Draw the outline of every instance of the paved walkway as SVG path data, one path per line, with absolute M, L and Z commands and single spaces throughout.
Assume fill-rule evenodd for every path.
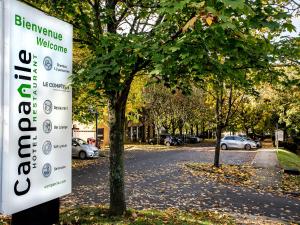
M 287 221 L 300 221 L 300 201 L 294 198 L 278 196 L 274 194 L 248 188 L 217 183 L 203 177 L 194 177 L 190 173 L 183 169 L 183 165 L 188 162 L 213 162 L 214 155 L 214 151 L 200 149 L 196 150 L 177 150 L 157 152 L 134 151 L 130 151 L 125 154 L 126 182 L 126 200 L 129 207 L 140 209 L 147 208 L 154 208 L 163 209 L 171 207 L 175 207 L 180 209 L 209 210 L 226 211 L 231 213 L 246 214 L 257 216 L 265 216 L 280 219 Z M 75 206 L 85 204 L 89 205 L 94 204 L 108 204 L 109 200 L 108 169 L 109 165 L 108 158 L 100 158 L 97 163 L 86 168 L 73 171 L 73 193 L 63 199 L 63 206 Z M 221 163 L 228 164 L 249 164 L 255 160 L 256 151 L 230 151 L 221 151 Z M 258 153 L 264 155 L 270 155 L 263 153 Z
M 262 149 L 258 151 L 252 163 L 252 167 L 258 168 L 256 175 L 253 179 L 254 179 L 256 183 L 257 183 L 263 188 L 268 188 L 272 187 L 276 189 L 281 186 L 281 174 L 279 162 L 278 162 L 276 150 L 266 149 Z
M 262 150 L 258 150 L 256 155 L 255 156 L 253 161 L 252 164 L 255 168 L 270 168 L 279 169 L 279 163 L 277 157 L 276 150 L 264 149 L 260 149 Z

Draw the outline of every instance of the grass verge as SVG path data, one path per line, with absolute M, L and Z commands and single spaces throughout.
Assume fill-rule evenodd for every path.
M 285 150 L 279 149 L 277 152 L 277 157 L 279 161 L 280 165 L 283 169 L 294 168 L 300 170 L 300 157 L 297 155 L 291 152 Z M 293 193 L 297 195 L 300 199 L 300 176 L 298 175 L 283 174 L 282 177 L 282 190 L 285 192 L 289 193 Z
M 110 224 L 119 225 L 148 225 L 157 224 L 178 225 L 219 224 L 235 224 L 234 219 L 227 215 L 223 215 L 219 213 L 213 212 L 185 212 L 174 209 L 164 210 L 165 211 L 153 210 L 143 210 L 139 211 L 135 210 L 129 210 L 124 216 L 120 217 L 110 217 L 107 207 L 97 206 L 99 207 L 83 207 L 75 209 L 68 210 L 61 214 L 61 221 L 60 225 L 96 225 L 101 224 L 106 225 Z
M 186 212 L 175 209 L 170 209 L 161 211 L 159 210 L 129 210 L 124 216 L 120 217 L 113 217 L 109 216 L 108 208 L 101 206 L 92 206 L 88 207 L 81 207 L 70 209 L 68 209 L 61 213 L 60 218 L 60 225 L 129 225 L 191 225 L 226 224 L 231 225 L 236 224 L 234 218 L 226 214 L 222 214 L 215 212 L 208 212 L 210 211 L 200 212 L 192 211 Z M 9 225 L 9 220 L 4 221 L 0 222 L 0 225 Z
M 277 152 L 277 156 L 280 164 L 282 168 L 286 169 L 289 168 L 298 168 L 296 169 L 300 170 L 300 157 L 297 155 L 291 152 L 285 150 L 279 149 Z

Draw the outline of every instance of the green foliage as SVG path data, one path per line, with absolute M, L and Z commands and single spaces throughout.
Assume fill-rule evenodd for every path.
M 291 14 L 283 8 L 284 2 L 278 0 L 271 4 L 256 0 L 249 3 L 242 0 L 206 1 L 185 0 L 181 1 L 170 0 L 134 1 L 125 2 L 121 1 L 113 1 L 106 5 L 101 1 L 44 1 L 32 0 L 33 3 L 50 13 L 72 23 L 74 27 L 75 35 L 74 40 L 79 43 L 81 47 L 87 48 L 92 52 L 82 64 L 81 70 L 73 75 L 74 84 L 84 85 L 93 89 L 84 88 L 90 92 L 96 92 L 110 99 L 126 99 L 126 93 L 122 96 L 122 92 L 128 92 L 134 76 L 143 71 L 159 82 L 163 82 L 165 86 L 173 88 L 179 87 L 184 93 L 190 93 L 192 89 L 191 83 L 195 82 L 203 86 L 208 83 L 217 90 L 223 85 L 234 84 L 235 89 L 244 90 L 249 93 L 253 93 L 253 84 L 261 82 L 270 81 L 274 82 L 283 73 L 274 69 L 274 63 L 282 62 L 287 63 L 295 63 L 295 56 L 300 54 L 295 47 L 300 40 L 294 39 L 280 39 L 276 38 L 282 31 L 295 29 L 290 22 Z
M 101 38 L 99 45 L 95 50 L 95 54 L 89 61 L 87 69 L 84 70 L 84 72 L 79 74 L 79 76 L 74 76 L 73 79 L 75 83 L 84 82 L 91 82 L 96 84 L 96 88 L 100 90 L 104 90 L 105 94 L 109 95 L 110 92 L 115 91 L 122 91 L 128 79 L 132 74 L 138 60 L 144 49 L 142 42 L 140 38 L 131 36 L 123 37 L 117 34 L 108 34 Z
M 126 114 L 127 120 L 136 123 L 142 122 L 144 118 L 143 117 L 145 104 L 144 93 L 145 85 L 147 82 L 147 76 L 143 75 L 145 76 L 136 76 L 132 83 L 130 92 L 128 97 L 126 109 Z
M 287 68 L 278 68 L 276 69 L 281 70 L 284 76 L 279 77 L 278 82 L 273 82 L 273 84 L 269 86 L 266 85 L 262 86 L 260 91 L 263 103 L 267 103 L 266 104 L 264 112 L 268 112 L 272 124 L 275 129 L 276 124 L 278 124 L 280 129 L 283 129 L 287 134 L 292 135 L 297 134 L 300 130 L 300 124 L 299 115 L 300 111 L 299 104 L 300 91 L 299 86 L 299 72 L 297 67 L 289 67 Z
M 86 124 L 95 121 L 95 115 L 90 112 L 91 109 L 99 111 L 99 120 L 103 119 L 105 112 L 105 106 L 107 101 L 104 96 L 103 92 L 95 89 L 95 85 L 91 83 L 82 82 L 74 83 L 73 81 L 72 90 L 72 104 L 73 120 Z M 75 42 L 73 52 L 73 74 L 79 75 L 83 68 L 87 66 L 87 61 L 91 56 L 91 51 L 85 47 L 84 47 L 76 43 Z
M 76 121 L 80 122 L 84 124 L 87 124 L 95 121 L 95 114 L 91 113 L 91 110 L 96 110 L 99 114 L 99 121 L 104 119 L 107 118 L 107 112 L 106 106 L 107 100 L 104 98 L 102 93 L 94 89 L 93 86 L 83 85 L 77 85 L 73 87 L 73 100 L 72 104 L 73 112 L 73 120 Z
M 246 134 L 250 133 L 255 136 L 256 135 L 262 135 L 265 133 L 273 133 L 275 126 L 275 124 L 269 124 L 269 121 L 272 116 L 273 107 L 269 104 L 266 104 L 265 96 L 260 95 L 258 96 L 245 96 L 235 116 L 233 125 L 234 129 L 231 131 L 242 131 Z
M 145 100 L 145 113 L 147 117 L 147 121 L 155 124 L 156 128 L 159 129 L 163 128 L 169 133 L 175 134 L 179 132 L 182 133 L 184 128 L 192 128 L 197 126 L 203 129 L 206 123 L 212 121 L 213 114 L 209 106 L 206 102 L 207 97 L 201 89 L 193 88 L 190 95 L 183 95 L 181 91 L 177 90 L 172 91 L 161 84 L 153 84 L 149 85 L 145 88 L 143 96 Z

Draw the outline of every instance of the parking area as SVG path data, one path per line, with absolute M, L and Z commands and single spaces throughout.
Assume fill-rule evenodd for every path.
M 178 149 L 155 151 L 145 151 L 142 149 L 138 149 L 127 151 L 125 155 L 126 181 L 126 195 L 128 206 L 134 208 L 140 209 L 145 208 L 164 208 L 175 207 L 181 209 L 207 210 L 228 211 L 241 214 L 248 214 L 256 216 L 265 216 L 285 220 L 300 221 L 300 201 L 294 198 L 285 197 L 266 192 L 238 186 L 217 183 L 204 178 L 198 178 L 193 176 L 183 169 L 183 165 L 188 162 L 202 162 L 213 163 L 214 151 L 212 147 L 183 147 Z M 63 206 L 75 206 L 79 204 L 109 204 L 109 182 L 108 157 L 100 158 L 93 163 L 83 168 L 73 170 L 73 193 L 63 199 Z M 251 164 L 256 155 L 257 151 L 235 150 L 227 150 L 221 152 L 221 164 Z

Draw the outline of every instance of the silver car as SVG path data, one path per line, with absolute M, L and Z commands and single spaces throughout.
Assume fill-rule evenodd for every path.
M 99 149 L 96 147 L 92 145 L 88 144 L 83 140 L 78 138 L 72 138 L 72 155 L 73 157 L 77 157 L 81 159 L 92 158 L 98 158 L 99 156 Z
M 225 136 L 221 141 L 220 145 L 222 150 L 231 149 L 244 149 L 249 150 L 257 148 L 257 143 L 251 140 L 247 140 L 239 136 Z

